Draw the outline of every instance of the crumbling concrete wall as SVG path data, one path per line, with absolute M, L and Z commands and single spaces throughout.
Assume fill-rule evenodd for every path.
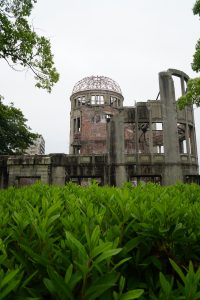
M 40 181 L 44 183 L 49 184 L 51 183 L 50 179 L 51 175 L 50 164 L 51 164 L 49 156 L 30 156 L 27 155 L 23 156 L 13 156 L 8 158 L 7 163 L 7 168 L 9 176 L 8 183 L 9 186 L 17 186 L 28 185 L 33 183 L 37 181 Z

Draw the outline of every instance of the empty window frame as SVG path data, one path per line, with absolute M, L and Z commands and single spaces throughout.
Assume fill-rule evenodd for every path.
M 161 122 L 154 122 L 156 123 L 152 123 L 152 129 L 155 130 L 163 130 L 163 123 Z
M 193 126 L 189 125 L 188 127 L 189 135 L 189 147 L 190 153 L 191 155 L 195 155 L 195 139 L 194 130 Z
M 139 122 L 138 125 L 138 149 L 139 153 L 150 153 L 149 141 L 150 137 L 149 132 L 149 123 L 147 122 Z
M 106 123 L 106 114 L 100 113 L 102 114 L 96 114 L 93 119 L 93 122 L 96 123 Z
M 76 133 L 80 132 L 81 128 L 81 124 L 80 117 L 76 118 L 74 118 L 73 123 L 73 125 L 74 133 Z
M 114 106 L 118 106 L 118 99 L 115 97 L 111 96 L 110 99 L 110 105 Z
M 91 98 L 91 105 L 103 105 L 104 103 L 104 96 L 102 95 L 92 95 Z
M 136 152 L 136 127 L 135 123 L 125 123 L 124 126 L 124 140 L 125 154 L 135 154 Z
M 73 146 L 73 154 L 76 155 L 80 155 L 81 153 L 81 151 L 80 146 Z
M 164 152 L 164 148 L 163 131 L 163 123 L 161 122 L 154 122 L 156 123 L 152 123 L 152 129 L 153 145 L 153 152 L 157 154 L 163 154 Z
M 177 101 L 182 95 L 181 80 L 182 79 L 178 76 L 174 76 L 172 77 L 173 79 L 174 85 L 175 97 Z
M 79 107 L 82 105 L 85 105 L 86 101 L 86 100 L 85 96 L 81 96 L 77 98 L 76 101 L 76 106 Z
M 187 90 L 187 84 L 186 79 L 179 76 L 173 75 L 175 76 L 172 76 L 173 79 L 175 92 L 175 97 L 177 101 L 181 96 L 185 94 Z
M 182 123 L 179 123 L 177 124 L 178 136 L 179 150 L 180 154 L 186 154 L 188 153 L 187 149 L 186 134 L 186 125 Z
M 80 117 L 78 117 L 77 120 L 77 132 L 80 132 L 81 126 Z
M 75 117 L 73 120 L 73 132 L 76 133 L 77 131 L 77 126 L 76 128 L 77 121 Z

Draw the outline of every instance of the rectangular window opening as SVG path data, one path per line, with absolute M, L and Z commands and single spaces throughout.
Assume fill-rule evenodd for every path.
M 181 123 L 178 123 L 177 126 L 178 134 L 179 150 L 180 154 L 187 154 L 187 149 L 186 134 L 186 125 Z
M 150 153 L 150 143 L 149 145 L 150 138 L 149 127 L 149 123 L 147 122 L 139 122 L 138 125 L 138 152 L 141 153 Z
M 91 105 L 95 105 L 95 96 L 93 96 L 95 95 L 91 96 Z
M 173 76 L 174 85 L 175 93 L 175 97 L 177 101 L 182 95 L 181 82 L 181 78 L 177 76 Z
M 74 119 L 73 122 L 73 132 L 76 133 L 76 119 Z
M 154 122 L 156 123 L 152 123 L 152 127 L 153 143 L 153 152 L 156 154 L 164 154 L 164 148 L 163 131 L 163 123 L 161 122 Z
M 81 117 L 77 118 L 77 132 L 80 132 L 81 127 L 80 118 Z

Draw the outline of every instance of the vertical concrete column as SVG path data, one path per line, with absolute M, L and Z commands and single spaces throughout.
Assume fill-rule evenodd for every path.
M 181 90 L 183 96 L 185 93 L 185 88 L 184 81 L 184 77 L 182 76 L 180 77 L 181 85 Z
M 65 167 L 63 166 L 53 166 L 52 169 L 52 184 L 54 185 L 58 185 L 62 186 L 65 185 Z
M 186 129 L 185 133 L 186 141 L 186 146 L 187 152 L 189 159 L 190 162 L 191 160 L 191 156 L 189 136 L 188 118 L 187 107 L 185 107 L 186 122 L 185 126 L 186 125 L 185 129 Z M 185 87 L 184 83 L 185 81 L 184 76 L 181 76 L 180 79 L 181 85 L 181 89 L 182 95 L 184 95 L 186 91 L 185 92 Z
M 152 124 L 152 110 L 153 108 L 149 102 L 147 105 L 149 112 L 149 148 L 151 156 L 151 160 L 153 157 L 153 139 Z
M 111 120 L 112 124 L 111 129 L 111 133 L 114 137 L 114 139 L 111 139 L 115 141 L 113 146 L 114 158 L 113 156 L 115 167 L 115 180 L 116 186 L 120 186 L 127 181 L 127 176 L 125 166 L 124 146 L 124 118 L 123 111 L 121 111 L 118 115 Z
M 106 105 L 110 105 L 110 95 L 107 93 L 105 93 L 104 96 L 104 104 Z
M 169 185 L 174 184 L 178 181 L 183 179 L 182 171 L 180 163 L 180 158 L 178 141 L 177 118 L 177 110 L 176 105 L 174 83 L 170 72 L 160 72 L 159 75 L 160 95 L 162 111 L 163 121 L 163 134 L 164 142 L 165 162 L 165 166 L 163 182 L 164 185 Z
M 111 158 L 112 154 L 111 141 L 111 122 L 110 117 L 108 117 L 106 127 L 107 136 L 106 139 L 107 157 L 107 171 L 106 173 L 104 169 L 104 177 L 105 177 L 106 174 L 106 183 L 104 178 L 104 183 L 105 184 L 106 184 L 110 185 L 111 183 Z
M 192 108 L 192 115 L 193 129 L 193 145 L 194 149 L 193 147 L 194 155 L 197 159 L 198 160 L 198 153 L 197 148 L 196 133 L 195 126 L 194 115 L 194 111 Z M 198 161 L 197 162 L 198 165 Z
M 73 141 L 73 123 L 72 112 L 70 112 L 70 131 L 69 146 L 69 154 L 73 154 L 73 149 L 72 145 Z
M 185 111 L 186 119 L 185 130 L 186 146 L 188 158 L 189 158 L 189 162 L 191 162 L 191 147 L 190 143 L 191 141 L 189 139 L 189 132 L 188 117 L 188 113 L 187 108 L 186 106 Z
M 136 174 L 137 176 L 140 172 L 140 167 L 139 152 L 139 148 L 138 133 L 138 117 L 137 104 L 136 102 L 135 109 L 135 139 L 136 155 Z

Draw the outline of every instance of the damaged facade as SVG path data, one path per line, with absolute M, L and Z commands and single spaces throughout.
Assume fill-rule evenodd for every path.
M 124 99 L 119 85 L 110 78 L 99 76 L 86 77 L 75 85 L 71 96 L 70 133 L 70 154 L 53 154 L 40 156 L 0 157 L 0 186 L 4 187 L 12 185 L 22 186 L 40 180 L 45 183 L 63 185 L 70 180 L 86 186 L 92 179 L 96 179 L 99 183 L 119 186 L 129 180 L 135 185 L 139 182 L 154 182 L 166 185 L 173 184 L 178 181 L 199 183 L 197 150 L 193 106 L 188 106 L 182 110 L 177 109 L 173 76 L 179 77 L 182 94 L 186 91 L 188 76 L 179 70 L 169 69 L 168 71 L 159 73 L 159 83 L 160 95 L 159 99 L 145 102 L 138 102 L 132 107 L 123 106 Z

